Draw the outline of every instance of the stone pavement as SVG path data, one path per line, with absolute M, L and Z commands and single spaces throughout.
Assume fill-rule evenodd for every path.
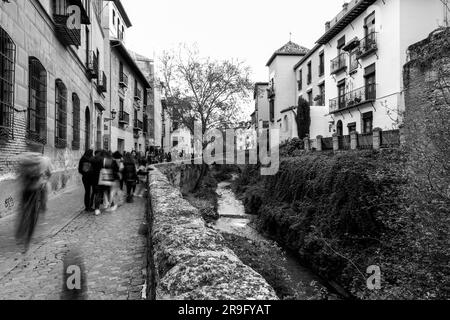
M 145 282 L 146 254 L 146 238 L 139 234 L 139 229 L 145 221 L 145 200 L 137 197 L 133 204 L 124 204 L 114 213 L 105 213 L 97 217 L 92 214 L 81 212 L 82 190 L 74 190 L 49 201 L 49 210 L 39 223 L 32 246 L 27 254 L 21 254 L 21 248 L 16 245 L 13 235 L 14 229 L 14 217 L 9 217 L 0 221 L 0 300 L 11 299 L 31 299 L 35 300 L 50 299 L 60 299 L 63 286 L 63 260 L 66 253 L 73 249 L 81 252 L 86 271 L 88 299 L 104 300 L 141 299 L 141 291 Z

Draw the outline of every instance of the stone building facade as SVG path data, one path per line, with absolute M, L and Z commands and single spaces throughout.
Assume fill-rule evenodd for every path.
M 149 127 L 144 125 L 145 119 L 146 90 L 151 86 L 124 46 L 125 32 L 131 23 L 120 1 L 88 0 L 20 0 L 7 2 L 2 0 L 0 4 L 0 156 L 0 218 L 14 212 L 18 203 L 15 167 L 20 154 L 30 151 L 43 153 L 51 159 L 53 167 L 51 185 L 53 193 L 59 193 L 79 185 L 81 181 L 77 169 L 79 159 L 86 149 L 99 149 L 129 151 L 133 150 L 144 151 L 147 144 L 144 132 Z M 119 124 L 122 98 L 124 102 L 124 112 L 131 114 L 126 127 Z M 74 5 L 80 9 L 80 25 L 77 24 L 77 11 Z M 128 75 L 128 86 L 124 86 L 124 75 Z M 121 137 L 124 144 L 119 144 Z
M 435 30 L 429 37 L 410 46 L 409 51 L 410 61 L 404 66 L 403 79 L 405 90 L 405 103 L 406 107 L 404 117 L 405 144 L 409 155 L 407 165 L 415 180 L 414 185 L 419 188 L 420 196 L 431 194 L 440 194 L 440 199 L 450 199 L 450 106 L 450 27 Z
M 102 86 L 104 78 L 97 76 L 105 61 L 104 38 L 102 27 L 102 1 L 75 1 L 81 8 L 81 29 L 76 30 L 68 29 L 66 22 L 69 15 L 67 2 L 62 0 L 19 0 L 8 2 L 0 1 L 0 54 L 2 71 L 1 79 L 2 93 L 0 97 L 1 102 L 0 135 L 0 217 L 11 214 L 17 206 L 17 187 L 14 179 L 17 156 L 26 151 L 42 152 L 51 158 L 54 171 L 51 183 L 53 192 L 59 192 L 80 182 L 77 170 L 78 161 L 85 149 L 94 147 L 97 141 L 94 132 L 103 130 L 93 119 L 103 116 L 104 107 L 108 101 Z

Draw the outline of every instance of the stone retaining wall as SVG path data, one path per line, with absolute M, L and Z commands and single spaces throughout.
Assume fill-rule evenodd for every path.
M 184 200 L 180 191 L 170 183 L 165 175 L 157 169 L 150 173 L 149 179 L 150 189 L 150 210 L 149 219 L 151 243 L 150 259 L 154 264 L 153 277 L 155 282 L 150 284 L 154 291 L 156 300 L 214 300 L 218 299 L 231 300 L 276 300 L 277 297 L 272 287 L 255 271 L 241 262 L 234 252 L 227 247 L 222 236 L 216 231 L 206 226 L 197 209 L 190 205 L 188 201 Z

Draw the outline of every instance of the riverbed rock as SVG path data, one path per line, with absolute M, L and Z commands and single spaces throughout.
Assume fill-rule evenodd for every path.
M 150 194 L 153 216 L 153 227 L 151 231 L 153 242 L 153 257 L 155 262 L 156 284 L 156 291 L 157 299 L 166 300 L 183 300 L 187 299 L 204 300 L 222 299 L 227 300 L 277 300 L 275 292 L 262 276 L 246 265 L 226 246 L 223 237 L 216 231 L 206 226 L 199 211 L 183 198 L 181 192 L 170 184 L 167 178 L 158 170 L 150 172 Z

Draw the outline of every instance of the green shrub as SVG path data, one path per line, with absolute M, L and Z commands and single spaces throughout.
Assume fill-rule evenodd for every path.
M 326 279 L 336 281 L 354 296 L 367 299 L 403 299 L 410 298 L 421 299 L 444 298 L 447 294 L 450 273 L 448 269 L 449 253 L 449 214 L 448 207 L 439 202 L 429 203 L 419 202 L 413 198 L 406 168 L 407 157 L 402 150 L 351 152 L 336 155 L 323 153 L 305 154 L 300 157 L 283 159 L 278 174 L 274 176 L 262 177 L 256 167 L 250 167 L 242 172 L 241 178 L 236 181 L 234 188 L 243 197 L 248 211 L 258 215 L 257 222 L 259 230 L 271 234 L 282 246 L 297 252 L 301 259 Z M 366 268 L 372 265 L 380 266 L 382 273 L 382 290 L 369 291 L 366 286 Z

